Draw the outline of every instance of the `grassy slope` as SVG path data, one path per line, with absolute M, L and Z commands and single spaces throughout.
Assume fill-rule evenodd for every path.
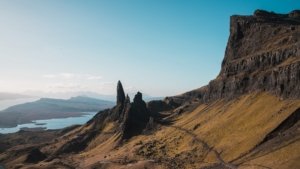
M 166 158 L 170 159 L 175 158 L 179 163 L 183 162 L 184 167 L 191 168 L 209 165 L 220 162 L 220 159 L 226 163 L 246 154 L 264 139 L 265 136 L 275 128 L 294 111 L 300 106 L 300 100 L 284 100 L 266 93 L 260 93 L 258 94 L 248 94 L 230 102 L 218 101 L 208 105 L 199 105 L 193 112 L 186 112 L 177 118 L 176 122 L 171 126 L 162 126 L 161 130 L 149 136 L 145 135 L 132 138 L 128 143 L 117 149 L 111 150 L 114 144 L 114 138 L 109 139 L 96 147 L 80 155 L 84 159 L 83 166 L 92 164 L 98 161 L 115 161 L 118 159 L 124 159 L 128 158 L 135 161 L 130 167 L 154 159 L 159 159 L 163 162 Z M 299 159 L 299 148 L 300 140 L 279 150 L 268 154 L 261 157 L 252 159 L 248 163 L 244 161 L 239 162 L 242 168 L 258 168 L 254 166 L 261 165 L 273 168 L 295 168 L 299 163 L 294 159 Z M 192 156 L 190 158 L 196 160 L 184 163 L 188 158 L 180 157 L 189 152 L 193 152 L 196 157 Z M 116 166 L 121 167 L 113 163 L 108 166 Z M 146 144 L 153 144 L 147 148 Z M 284 155 L 286 158 L 279 158 Z M 141 152 L 145 155 L 136 152 Z M 159 166 L 164 167 L 165 165 Z
M 156 132 L 146 135 L 137 136 L 120 145 L 118 143 L 118 134 L 113 134 L 117 126 L 113 123 L 107 124 L 99 135 L 90 143 L 86 150 L 78 154 L 67 154 L 50 162 L 45 161 L 31 166 L 32 167 L 54 168 L 53 167 L 67 168 L 67 164 L 77 168 L 113 168 L 134 169 L 155 168 L 161 169 L 168 168 L 176 169 L 189 168 L 197 168 L 215 165 L 215 168 L 230 168 L 235 166 L 248 169 L 250 168 L 295 169 L 299 168 L 300 140 L 300 135 L 296 135 L 297 138 L 281 141 L 270 146 L 262 147 L 258 153 L 252 153 L 257 149 L 257 145 L 264 139 L 266 135 L 274 129 L 300 106 L 300 100 L 283 100 L 267 93 L 252 93 L 243 96 L 231 101 L 220 100 L 210 104 L 199 104 L 196 109 L 189 112 L 185 112 L 176 118 L 172 125 L 168 125 L 160 126 Z M 58 141 L 41 149 L 41 151 L 47 154 L 66 142 L 80 133 L 85 133 L 91 126 L 85 125 L 70 132 L 58 139 Z M 22 161 L 23 156 L 9 162 L 12 166 Z M 221 163 L 223 166 L 217 166 Z
M 188 115 L 190 117 L 183 117 L 176 123 L 178 125 L 191 130 L 197 123 L 201 125 L 193 133 L 204 139 L 207 143 L 215 148 L 221 155 L 224 160 L 229 161 L 233 160 L 246 153 L 253 148 L 264 139 L 264 137 L 282 122 L 286 118 L 300 106 L 300 101 L 292 101 L 290 100 L 282 101 L 278 98 L 265 93 L 263 94 L 255 94 L 244 96 L 237 100 L 227 103 L 220 101 L 211 106 L 208 106 L 204 108 L 201 106 L 196 110 Z M 295 158 L 294 154 L 292 153 L 285 158 Z M 285 159 L 277 159 L 277 164 Z M 268 161 L 273 161 L 270 157 Z M 298 140 L 295 144 L 299 144 Z M 261 161 L 263 165 L 265 161 Z M 276 168 L 275 164 L 272 168 Z M 287 147 L 294 146 L 295 145 L 291 145 Z M 300 152 L 298 149 L 298 155 Z

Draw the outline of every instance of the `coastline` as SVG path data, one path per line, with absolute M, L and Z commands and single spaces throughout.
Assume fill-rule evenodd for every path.
M 21 131 L 40 131 L 52 129 L 59 129 L 64 128 L 70 126 L 79 124 L 80 125 L 85 123 L 95 115 L 98 113 L 96 112 L 82 112 L 80 116 L 71 117 L 61 118 L 55 118 L 39 120 L 32 121 L 31 123 L 20 124 L 15 127 L 4 127 L 0 128 L 0 133 L 3 134 L 15 133 Z

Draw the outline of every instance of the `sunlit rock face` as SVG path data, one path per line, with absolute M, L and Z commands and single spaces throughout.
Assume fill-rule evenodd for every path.
M 267 91 L 284 98 L 300 98 L 300 25 L 299 10 L 295 10 L 288 14 L 278 14 L 261 10 L 256 10 L 252 16 L 231 16 L 230 23 L 230 34 L 226 49 L 225 55 L 220 72 L 217 78 L 213 80 L 206 86 L 201 88 L 184 94 L 173 99 L 189 100 L 187 98 L 196 98 L 205 102 L 209 102 L 221 98 L 233 98 L 239 95 L 256 91 Z

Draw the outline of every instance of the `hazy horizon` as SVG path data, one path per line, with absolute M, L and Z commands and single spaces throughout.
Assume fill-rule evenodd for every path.
M 203 2 L 197 1 L 171 1 L 129 1 L 77 1 L 59 0 L 43 1 L 33 0 L 23 1 L 19 0 L 13 1 L 0 0 L 0 19 L 1 23 L 0 42 L 0 57 L 1 61 L 0 72 L 1 81 L 0 86 L 0 92 L 23 93 L 27 91 L 56 92 L 78 92 L 85 91 L 108 95 L 115 95 L 117 81 L 121 79 L 126 93 L 131 93 L 139 90 L 152 96 L 169 96 L 179 94 L 205 85 L 216 76 L 219 72 L 229 34 L 229 17 L 234 14 L 249 15 L 253 13 L 255 9 L 262 9 L 282 13 L 286 13 L 294 9 L 300 8 L 300 4 L 295 1 L 274 1 L 271 5 L 269 0 L 259 0 L 248 2 L 228 1 L 224 2 L 216 1 Z

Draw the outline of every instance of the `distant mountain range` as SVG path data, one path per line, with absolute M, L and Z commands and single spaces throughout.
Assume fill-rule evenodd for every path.
M 73 97 L 67 100 L 62 99 L 58 99 L 42 98 L 36 101 L 12 106 L 0 112 L 0 127 L 11 127 L 15 126 L 19 124 L 28 123 L 34 120 L 46 119 L 55 118 L 61 118 L 79 116 L 83 114 L 83 112 L 96 112 L 114 106 L 114 102 L 103 100 L 82 96 L 76 96 L 78 97 Z
M 82 96 L 94 98 L 104 100 L 116 102 L 116 95 L 110 95 L 102 94 L 95 92 L 87 91 L 69 92 L 52 92 L 34 91 L 27 91 L 21 94 L 37 97 L 40 98 L 40 97 L 57 98 L 69 98 L 78 96 Z M 148 94 L 143 94 L 143 97 L 145 101 L 158 100 L 160 100 L 164 98 L 162 97 L 152 96 Z M 130 98 L 133 98 L 136 93 L 137 92 L 129 92 L 128 94 Z

